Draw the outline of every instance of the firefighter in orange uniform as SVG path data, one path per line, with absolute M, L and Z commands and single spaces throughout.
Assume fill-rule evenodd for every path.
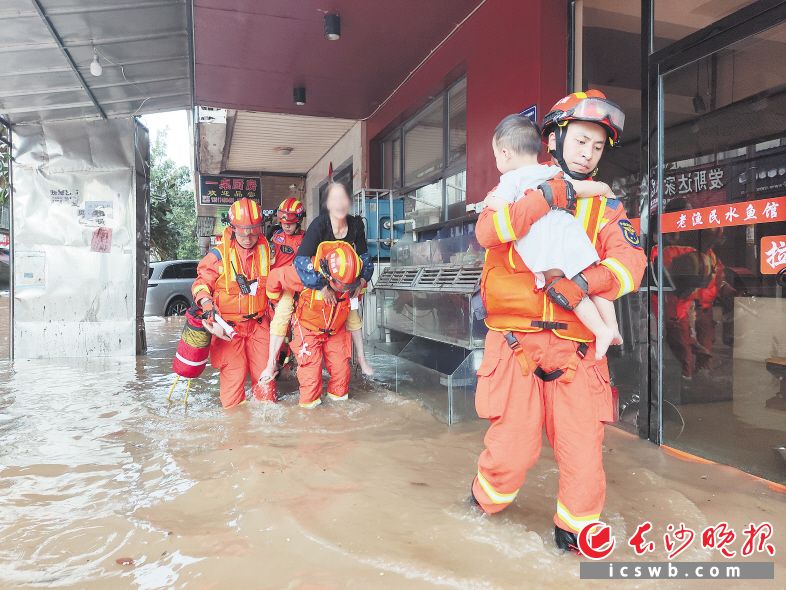
M 300 226 L 305 215 L 305 209 L 301 201 L 291 196 L 280 203 L 277 213 L 280 227 L 275 229 L 269 238 L 272 252 L 272 268 L 276 268 L 291 265 L 303 239 L 304 233 Z
M 321 403 L 323 361 L 330 375 L 327 387 L 327 396 L 334 401 L 347 401 L 351 372 L 349 362 L 351 355 L 351 337 L 345 326 L 351 307 L 351 293 L 358 288 L 363 264 L 352 246 L 344 241 L 326 241 L 319 244 L 316 254 L 306 271 L 310 273 L 318 273 L 327 281 L 332 301 L 325 299 L 320 289 L 305 288 L 294 266 L 275 269 L 270 275 L 267 287 L 270 301 L 282 301 L 277 307 L 274 323 L 283 325 L 290 317 L 279 317 L 283 314 L 291 314 L 291 304 L 288 311 L 284 299 L 291 299 L 291 293 L 299 293 L 294 313 L 292 349 L 297 361 L 297 376 L 300 387 L 299 407 L 312 409 Z M 274 333 L 271 337 L 270 359 L 275 359 L 284 338 Z M 266 378 L 272 382 L 272 372 Z
M 560 471 L 555 524 L 555 543 L 563 550 L 577 550 L 577 535 L 584 525 L 599 519 L 605 497 L 605 476 L 602 463 L 603 424 L 614 419 L 607 358 L 595 361 L 593 335 L 570 310 L 585 296 L 596 295 L 613 300 L 637 289 L 647 262 L 638 237 L 618 200 L 601 197 L 576 199 L 574 189 L 564 177 L 556 177 L 496 212 L 485 209 L 477 221 L 476 238 L 488 250 L 481 283 L 488 332 L 483 360 L 477 374 L 476 408 L 480 417 L 490 420 L 472 489 L 472 499 L 488 514 L 499 512 L 512 503 L 540 452 L 544 425 Z M 598 90 L 570 94 L 555 105 L 544 120 L 543 134 L 553 158 L 570 178 L 582 180 L 592 177 L 607 142 L 613 147 L 622 131 L 625 114 Z M 601 261 L 572 278 L 557 278 L 538 291 L 534 277 L 518 255 L 513 244 L 553 207 L 570 210 L 582 221 Z
M 245 385 L 247 377 L 251 377 L 253 396 L 260 401 L 276 401 L 275 382 L 260 387 L 258 380 L 264 368 L 269 342 L 269 329 L 270 321 L 266 291 L 266 282 L 270 267 L 270 250 L 268 242 L 262 234 L 262 218 L 259 205 L 251 199 L 243 198 L 234 202 L 229 211 L 230 225 L 224 231 L 221 245 L 211 249 L 198 265 L 198 276 L 192 287 L 193 299 L 206 316 L 204 326 L 215 336 L 211 342 L 210 363 L 220 371 L 220 400 L 225 409 L 246 402 Z M 222 319 L 235 329 L 236 335 L 230 339 L 213 319 L 213 313 L 218 313 Z

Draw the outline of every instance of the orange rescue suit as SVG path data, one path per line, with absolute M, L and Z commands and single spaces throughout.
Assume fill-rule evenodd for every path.
M 320 291 L 304 287 L 293 266 L 274 269 L 270 276 L 267 287 L 269 297 L 273 302 L 280 298 L 284 291 L 300 292 L 294 313 L 292 349 L 298 362 L 297 375 L 300 387 L 300 407 L 310 408 L 319 404 L 322 391 L 322 367 L 324 363 L 330 375 L 327 387 L 328 396 L 335 400 L 347 399 L 351 374 L 349 363 L 351 356 L 351 337 L 344 327 L 350 312 L 350 298 L 348 294 L 335 294 L 339 299 L 336 304 L 326 304 Z M 319 244 L 312 264 L 316 264 L 330 252 L 339 242 L 328 242 Z
M 476 238 L 488 250 L 480 286 L 488 315 L 486 321 L 489 331 L 478 377 L 476 406 L 479 416 L 490 421 L 472 490 L 475 498 L 486 513 L 496 513 L 510 505 L 523 485 L 526 473 L 539 456 L 544 425 L 560 470 L 559 489 L 554 523 L 562 529 L 577 532 L 587 523 L 599 518 L 605 498 L 605 477 L 602 465 L 603 423 L 614 419 L 607 359 L 596 361 L 592 335 L 572 313 L 553 304 L 543 291 L 535 288 L 535 278 L 513 247 L 515 241 L 526 235 L 530 227 L 551 209 L 540 190 L 531 190 L 520 200 L 497 211 L 483 210 L 476 225 Z M 578 200 L 576 217 L 581 221 L 601 260 L 583 272 L 591 294 L 612 300 L 638 289 L 647 262 L 638 236 L 618 200 L 596 197 Z
M 270 251 L 268 241 L 262 235 L 253 248 L 245 249 L 238 246 L 232 236 L 232 228 L 226 228 L 221 244 L 210 250 L 198 265 L 198 276 L 193 285 L 192 293 L 196 302 L 207 293 L 213 299 L 216 309 L 224 320 L 235 326 L 238 335 L 230 342 L 213 337 L 211 345 L 211 364 L 220 370 L 220 397 L 222 405 L 227 409 L 245 401 L 245 380 L 250 376 L 252 384 L 252 392 L 257 399 L 275 401 L 275 388 L 268 387 L 263 390 L 257 383 L 265 367 L 269 346 L 269 319 L 266 283 L 270 268 Z M 237 274 L 242 274 L 249 282 L 257 280 L 255 294 L 242 294 L 237 279 Z
M 278 229 L 271 237 L 270 242 L 272 257 L 272 263 L 271 268 L 278 268 L 292 264 L 298 250 L 303 239 L 304 233 L 302 230 L 298 230 L 295 234 L 291 235 L 286 234 L 283 229 Z

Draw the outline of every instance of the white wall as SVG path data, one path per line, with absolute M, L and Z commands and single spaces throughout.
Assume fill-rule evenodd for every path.
M 134 356 L 135 348 L 137 228 L 135 219 L 136 199 L 135 170 L 135 131 L 133 118 L 90 121 L 80 120 L 17 126 L 14 130 L 13 284 L 14 288 L 13 333 L 15 358 L 122 356 Z
M 307 174 L 306 181 L 305 195 L 307 212 L 307 222 L 311 221 L 318 213 L 318 188 L 320 184 L 327 180 L 329 165 L 332 161 L 334 171 L 338 171 L 341 167 L 351 159 L 353 168 L 353 192 L 362 188 L 368 175 L 365 169 L 364 156 L 364 122 L 358 121 L 312 168 Z

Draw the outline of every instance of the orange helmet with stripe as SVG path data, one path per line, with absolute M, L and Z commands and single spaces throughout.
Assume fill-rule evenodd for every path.
M 280 223 L 300 223 L 305 215 L 305 209 L 302 202 L 296 198 L 290 197 L 281 202 L 278 208 L 277 214 Z
M 353 247 L 345 242 L 337 241 L 324 257 L 319 262 L 320 270 L 330 284 L 336 291 L 343 292 L 352 291 L 359 284 L 359 276 L 362 269 L 362 262 Z
M 552 153 L 566 173 L 576 179 L 584 179 L 595 174 L 595 170 L 586 175 L 572 172 L 568 168 L 563 158 L 562 151 L 567 125 L 572 121 L 581 121 L 595 123 L 603 127 L 608 136 L 609 143 L 611 147 L 617 146 L 624 127 L 625 115 L 621 108 L 615 103 L 609 100 L 602 91 L 594 89 L 589 89 L 585 92 L 575 92 L 563 98 L 554 105 L 544 118 L 542 126 L 542 136 L 544 141 L 548 141 L 549 134 L 554 131 L 556 139 L 556 147 Z
M 229 209 L 229 219 L 230 225 L 236 233 L 240 233 L 240 235 L 260 235 L 262 232 L 262 214 L 259 204 L 254 200 L 247 198 L 241 198 L 233 203 Z
M 590 89 L 585 92 L 575 92 L 565 97 L 555 104 L 544 118 L 542 128 L 543 137 L 547 137 L 549 132 L 553 131 L 554 126 L 564 126 L 571 121 L 582 121 L 596 123 L 602 126 L 607 132 L 610 144 L 613 146 L 617 144 L 622 133 L 625 119 L 625 115 L 619 106 L 608 99 L 602 91 Z

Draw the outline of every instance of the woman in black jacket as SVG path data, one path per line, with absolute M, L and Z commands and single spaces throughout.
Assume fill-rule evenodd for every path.
M 351 198 L 347 189 L 342 183 L 331 182 L 326 193 L 325 208 L 327 209 L 309 224 L 294 261 L 294 265 L 304 286 L 308 288 L 321 290 L 324 300 L 329 303 L 335 303 L 337 296 L 311 262 L 316 253 L 318 245 L 325 241 L 344 241 L 352 245 L 362 261 L 363 265 L 360 276 L 361 284 L 351 297 L 358 297 L 373 275 L 374 266 L 368 253 L 364 224 L 361 218 L 349 214 Z M 346 328 L 350 332 L 358 364 L 365 375 L 373 375 L 373 370 L 366 360 L 364 353 L 362 330 L 362 321 L 357 310 L 352 310 L 347 320 Z

